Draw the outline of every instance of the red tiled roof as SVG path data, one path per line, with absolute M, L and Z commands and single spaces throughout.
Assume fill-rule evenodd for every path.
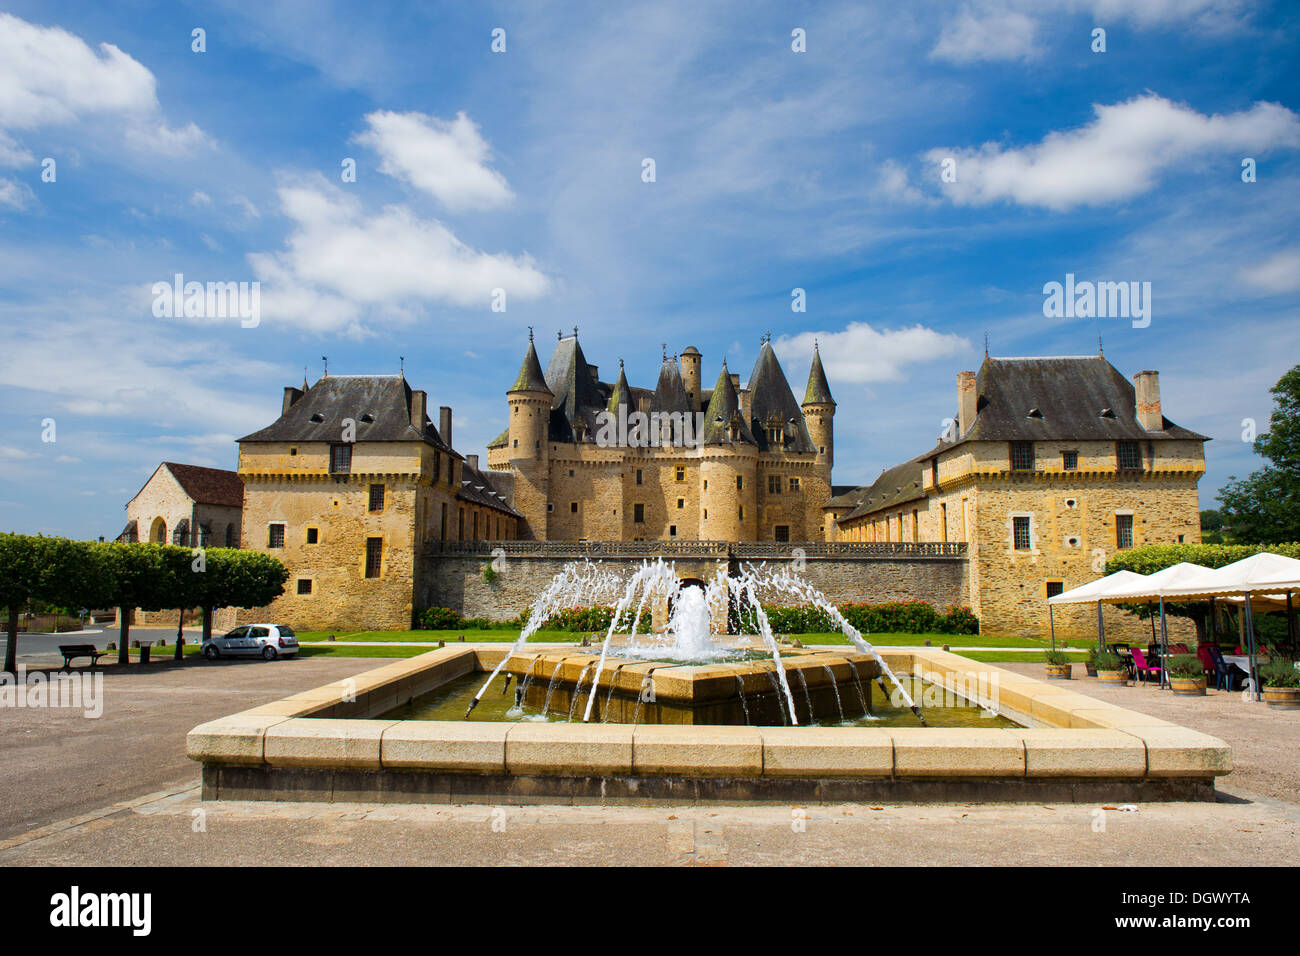
M 197 503 L 234 507 L 242 507 L 243 495 L 243 484 L 237 472 L 178 463 L 164 462 L 164 466 L 171 472 L 187 495 Z

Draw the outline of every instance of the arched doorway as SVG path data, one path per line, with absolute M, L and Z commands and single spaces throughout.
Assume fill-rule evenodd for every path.
M 167 544 L 167 529 L 165 520 L 160 517 L 156 517 L 151 524 L 148 539 L 151 543 Z

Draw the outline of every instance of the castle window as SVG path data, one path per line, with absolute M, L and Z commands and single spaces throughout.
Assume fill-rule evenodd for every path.
M 306 528 L 306 544 L 317 544 L 319 540 L 319 533 L 317 528 L 313 527 Z
M 637 469 L 635 473 L 635 483 L 639 486 L 643 484 L 643 472 L 641 469 Z
M 736 489 L 739 491 L 743 491 L 743 476 L 737 475 L 736 478 Z
M 684 509 L 684 499 L 680 498 L 677 501 L 677 509 Z
M 1031 547 L 1030 518 L 1026 516 L 1018 516 L 1013 518 L 1013 546 L 1015 550 L 1029 550 Z
M 382 554 L 382 537 L 371 537 L 366 539 L 366 555 L 365 578 L 377 578 L 381 576 Z
M 576 514 L 578 511 L 578 502 L 571 502 L 570 509 L 571 513 Z
M 569 477 L 574 477 L 575 473 L 574 469 L 569 469 L 568 473 Z
M 1033 470 L 1035 465 L 1034 450 L 1033 442 L 1016 441 L 1010 443 L 1010 461 L 1012 470 Z
M 768 475 L 768 494 L 781 494 L 781 476 L 777 475 Z
M 1049 599 L 1063 593 L 1063 582 L 1059 581 L 1045 581 L 1046 588 L 1045 595 Z
M 633 519 L 635 523 L 644 523 L 644 504 L 637 503 L 633 505 Z
M 1142 468 L 1142 459 L 1139 443 L 1134 441 L 1116 442 L 1117 465 L 1119 469 L 1134 470 Z
M 238 547 L 238 536 L 239 532 L 236 526 L 232 522 L 226 526 L 226 538 L 225 543 L 227 547 Z
M 774 540 L 778 542 L 788 542 L 790 539 L 788 525 L 776 525 L 773 530 L 774 532 Z
M 1133 547 L 1133 514 L 1117 514 L 1116 519 L 1116 544 L 1118 549 L 1129 549 Z
M 331 444 L 330 449 L 330 474 L 345 474 L 350 473 L 352 457 L 352 446 L 347 444 Z
M 290 447 L 290 456 L 296 456 L 298 453 L 297 447 Z
M 738 519 L 743 522 L 744 518 L 744 507 L 739 505 L 738 512 Z
M 513 442 L 513 446 L 514 448 L 518 448 L 518 443 L 519 445 L 518 439 L 514 439 Z
M 285 525 L 282 523 L 273 523 L 268 526 L 268 548 L 284 548 Z
M 669 529 L 669 537 L 675 538 L 677 534 L 677 525 L 671 525 Z
M 312 592 L 312 583 L 311 579 L 297 579 L 297 593 L 300 595 L 310 595 Z
M 1077 470 L 1078 466 L 1078 454 L 1077 450 L 1062 451 L 1062 461 L 1064 470 Z
M 369 497 L 368 508 L 370 512 L 382 512 L 384 508 L 385 490 L 385 484 L 371 484 L 369 487 Z
M 548 502 L 547 507 L 547 513 L 554 513 L 554 504 Z
M 678 481 L 684 481 L 686 477 L 686 470 L 685 466 L 679 466 L 681 465 L 675 467 L 675 479 Z
M 708 481 L 706 478 L 703 482 L 703 490 L 706 491 L 708 490 Z

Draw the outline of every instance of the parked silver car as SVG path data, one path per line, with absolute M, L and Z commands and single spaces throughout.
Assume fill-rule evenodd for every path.
M 248 656 L 260 656 L 267 660 L 274 660 L 279 657 L 293 657 L 298 653 L 299 645 L 293 630 L 287 625 L 266 623 L 239 626 L 222 635 L 215 635 L 203 643 L 202 652 L 207 659 L 213 660 L 223 657 Z

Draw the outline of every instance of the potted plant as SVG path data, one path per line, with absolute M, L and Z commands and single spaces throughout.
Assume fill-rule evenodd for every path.
M 1098 668 L 1096 662 L 1097 658 L 1102 652 L 1098 645 L 1094 645 L 1088 649 L 1087 656 L 1085 662 L 1085 670 L 1088 677 L 1098 677 Z
M 1095 654 L 1094 662 L 1099 682 L 1106 685 L 1121 686 L 1127 685 L 1130 676 L 1125 662 L 1119 655 L 1108 651 Z
M 1169 658 L 1168 669 L 1171 686 L 1175 695 L 1192 696 L 1204 696 L 1206 692 L 1206 677 L 1202 663 L 1195 654 L 1177 654 Z
M 1295 663 L 1284 659 L 1277 659 L 1257 668 L 1263 687 L 1263 698 L 1269 707 L 1276 709 L 1300 709 L 1300 670 L 1296 669 Z
M 1070 679 L 1072 670 L 1070 658 L 1063 651 L 1049 650 L 1045 654 L 1047 677 L 1051 679 L 1061 679 L 1066 680 Z

